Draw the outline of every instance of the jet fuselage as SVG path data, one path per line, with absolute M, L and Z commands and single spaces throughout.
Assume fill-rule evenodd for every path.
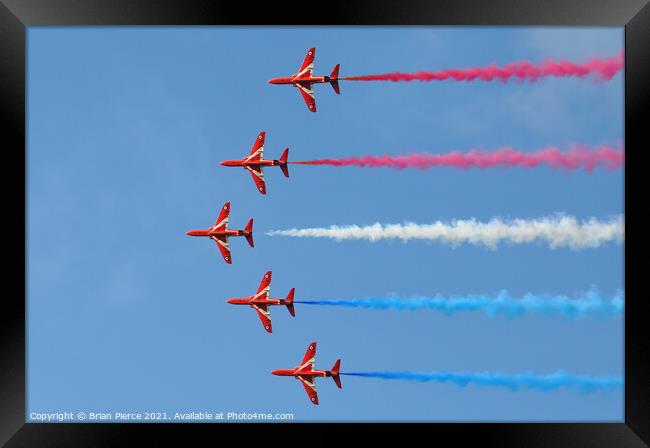
M 293 369 L 283 369 L 273 370 L 271 373 L 278 376 L 300 376 L 323 377 L 332 377 L 332 370 L 321 370 L 299 371 L 297 367 Z
M 219 163 L 223 166 L 234 167 L 241 167 L 245 168 L 248 166 L 252 167 L 259 166 L 280 166 L 282 163 L 278 160 L 267 160 L 265 159 L 255 160 L 248 162 L 244 158 L 239 160 L 226 160 Z
M 243 230 L 226 229 L 224 230 L 211 230 L 209 229 L 203 230 L 197 229 L 199 230 L 191 230 L 185 233 L 190 236 L 206 237 L 223 236 L 245 236 L 248 234 Z
M 288 304 L 284 298 L 259 298 L 255 299 L 255 296 L 250 296 L 247 298 L 232 298 L 227 300 L 227 303 L 231 304 L 242 305 L 248 305 L 253 307 L 253 304 L 283 305 Z
M 273 84 L 296 84 L 301 82 L 306 83 L 324 83 L 329 82 L 333 80 L 330 76 L 315 76 L 296 78 L 295 75 L 291 77 L 279 77 L 268 80 L 268 83 Z

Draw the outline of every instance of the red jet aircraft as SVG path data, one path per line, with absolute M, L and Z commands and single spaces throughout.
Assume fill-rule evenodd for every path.
M 185 234 L 192 236 L 208 237 L 215 241 L 226 263 L 231 264 L 232 261 L 228 238 L 234 236 L 244 236 L 251 247 L 254 247 L 253 234 L 253 219 L 249 220 L 244 230 L 236 230 L 228 229 L 228 224 L 230 209 L 230 202 L 226 202 L 223 206 L 214 226 L 206 230 L 190 230 Z
M 297 379 L 300 380 L 312 403 L 318 406 L 318 396 L 316 390 L 315 377 L 332 377 L 338 388 L 342 388 L 340 377 L 340 364 L 341 360 L 337 359 L 331 370 L 314 370 L 316 350 L 316 342 L 311 342 L 300 365 L 292 369 L 286 369 L 274 370 L 270 373 L 280 376 L 293 376 Z
M 311 87 L 313 83 L 325 83 L 329 82 L 332 86 L 336 94 L 340 94 L 339 81 L 339 63 L 335 66 L 330 76 L 313 76 L 312 72 L 314 64 L 315 52 L 316 48 L 310 48 L 307 53 L 305 58 L 298 72 L 290 77 L 271 78 L 268 82 L 272 84 L 290 84 L 299 89 L 310 111 L 316 112 L 316 105 L 313 91 Z
M 226 160 L 221 162 L 221 166 L 231 166 L 242 167 L 250 172 L 253 180 L 261 194 L 266 194 L 266 189 L 263 172 L 263 166 L 279 166 L 286 177 L 289 177 L 288 164 L 288 148 L 285 149 L 279 160 L 267 160 L 263 159 L 263 154 L 265 138 L 265 132 L 261 131 L 257 137 L 249 155 L 243 159 L 239 160 Z
M 295 288 L 291 288 L 286 298 L 270 298 L 270 287 L 272 275 L 272 271 L 265 272 L 265 274 L 255 294 L 245 298 L 232 298 L 227 300 L 227 303 L 239 305 L 248 305 L 256 310 L 259 317 L 265 329 L 268 333 L 272 333 L 272 324 L 270 314 L 269 306 L 276 305 L 285 305 L 291 315 L 295 317 L 295 311 L 293 302 L 294 298 Z

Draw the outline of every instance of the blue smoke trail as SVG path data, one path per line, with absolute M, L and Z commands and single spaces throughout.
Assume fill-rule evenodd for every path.
M 623 388 L 623 378 L 616 376 L 607 376 L 595 377 L 584 375 L 573 375 L 560 371 L 547 375 L 538 375 L 531 373 L 522 373 L 511 375 L 495 372 L 469 373 L 457 373 L 441 371 L 437 372 L 412 372 L 408 371 L 394 372 L 379 371 L 381 372 L 342 372 L 341 375 L 375 378 L 389 380 L 402 380 L 424 382 L 432 381 L 441 383 L 450 382 L 462 387 L 472 384 L 483 386 L 490 386 L 505 387 L 511 390 L 528 389 L 537 389 L 543 391 L 549 391 L 563 388 L 577 390 L 581 392 L 592 392 L 600 390 L 609 391 Z
M 589 314 L 604 316 L 613 316 L 620 315 L 624 309 L 624 299 L 621 291 L 609 300 L 604 300 L 596 290 L 592 289 L 582 298 L 571 298 L 563 295 L 555 296 L 540 296 L 528 293 L 521 298 L 514 298 L 505 291 L 500 292 L 497 296 L 481 295 L 473 295 L 462 297 L 444 297 L 439 294 L 433 297 L 420 297 L 405 299 L 399 297 L 314 300 L 294 301 L 302 304 L 388 310 L 414 310 L 425 309 L 438 311 L 448 315 L 458 311 L 483 311 L 491 317 L 502 314 L 508 317 L 522 316 L 527 313 L 534 313 L 552 316 L 561 316 L 571 318 L 580 317 Z

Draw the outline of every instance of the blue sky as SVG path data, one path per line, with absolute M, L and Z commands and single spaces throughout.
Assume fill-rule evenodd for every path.
M 266 236 L 266 230 L 339 224 L 427 222 L 457 218 L 535 218 L 563 211 L 579 218 L 606 217 L 623 212 L 623 171 L 565 172 L 547 169 L 398 171 L 373 169 L 292 166 L 289 180 L 276 168 L 266 170 L 268 196 L 258 195 L 248 173 L 217 164 L 247 154 L 258 131 L 266 130 L 266 156 L 276 158 L 289 146 L 290 160 L 388 153 L 433 152 L 512 145 L 528 152 L 547 145 L 616 143 L 623 139 L 623 77 L 620 73 L 605 85 L 577 79 L 545 79 L 535 83 L 342 83 L 339 97 L 327 85 L 315 85 L 318 113 L 310 113 L 293 87 L 267 85 L 267 79 L 296 72 L 308 47 L 317 47 L 315 74 L 327 74 L 339 62 L 342 76 L 500 64 L 524 59 L 569 58 L 579 61 L 613 55 L 623 48 L 623 28 L 446 28 L 440 27 L 278 28 L 156 28 L 29 28 L 28 33 L 28 163 L 27 167 L 28 343 L 28 411 L 292 412 L 299 421 L 623 421 L 623 391 L 598 393 L 511 391 L 484 387 L 410 383 L 346 377 L 340 392 L 328 378 L 318 381 L 320 407 L 312 406 L 297 380 L 272 376 L 270 370 L 296 366 L 310 341 L 318 341 L 317 367 L 328 368 L 340 356 L 343 370 L 429 370 L 551 373 L 559 369 L 590 375 L 623 375 L 623 322 L 621 318 L 568 320 L 538 316 L 511 319 L 471 313 L 446 316 L 433 312 L 391 312 L 296 305 L 295 319 L 283 309 L 272 309 L 274 334 L 266 335 L 252 309 L 225 304 L 226 298 L 253 294 L 265 270 L 273 270 L 272 296 L 283 296 L 294 286 L 297 299 L 485 293 L 540 293 L 577 295 L 595 285 L 607 297 L 623 288 L 623 246 L 614 244 L 588 250 L 550 249 L 545 245 L 503 246 L 496 251 L 470 245 L 454 248 L 438 243 L 309 240 Z M 234 264 L 226 265 L 212 242 L 184 235 L 186 230 L 211 226 L 225 201 L 232 201 L 231 227 L 241 228 L 254 216 L 256 248 L 239 239 L 231 240 Z

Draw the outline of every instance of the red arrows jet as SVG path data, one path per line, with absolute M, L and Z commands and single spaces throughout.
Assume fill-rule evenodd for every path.
M 293 376 L 301 382 L 310 399 L 313 404 L 318 405 L 318 396 L 316 390 L 315 377 L 332 377 L 338 388 L 342 388 L 340 377 L 340 364 L 341 360 L 337 359 L 331 370 L 314 370 L 316 350 L 316 342 L 311 342 L 300 365 L 292 369 L 286 369 L 274 370 L 270 373 L 280 376 Z
M 312 76 L 316 48 L 310 48 L 307 53 L 305 58 L 298 72 L 290 77 L 271 78 L 268 82 L 272 84 L 291 84 L 295 87 L 298 88 L 310 111 L 316 112 L 316 105 L 313 91 L 311 87 L 313 83 L 325 83 L 329 82 L 332 86 L 336 94 L 340 94 L 339 81 L 339 64 L 336 65 L 329 76 Z
M 221 166 L 231 166 L 242 167 L 250 172 L 253 180 L 261 194 L 266 194 L 266 189 L 263 172 L 263 166 L 279 166 L 286 177 L 289 177 L 288 164 L 288 148 L 285 149 L 279 160 L 267 160 L 263 159 L 263 154 L 265 139 L 265 132 L 261 131 L 257 137 L 249 155 L 243 159 L 239 160 L 226 160 L 221 162 Z
M 293 302 L 294 298 L 295 288 L 291 288 L 286 298 L 270 298 L 270 287 L 272 275 L 272 271 L 265 272 L 265 274 L 255 294 L 245 298 L 232 298 L 227 300 L 227 303 L 239 305 L 247 305 L 255 309 L 265 329 L 268 333 L 272 333 L 272 325 L 269 307 L 273 305 L 285 305 L 291 315 L 295 317 L 295 311 Z
M 251 247 L 254 247 L 253 234 L 253 219 L 249 220 L 244 230 L 236 230 L 228 229 L 228 224 L 230 209 L 230 202 L 226 202 L 223 206 L 214 226 L 206 230 L 190 230 L 185 234 L 192 236 L 208 237 L 215 241 L 226 263 L 231 264 L 232 261 L 228 238 L 234 236 L 244 236 Z

